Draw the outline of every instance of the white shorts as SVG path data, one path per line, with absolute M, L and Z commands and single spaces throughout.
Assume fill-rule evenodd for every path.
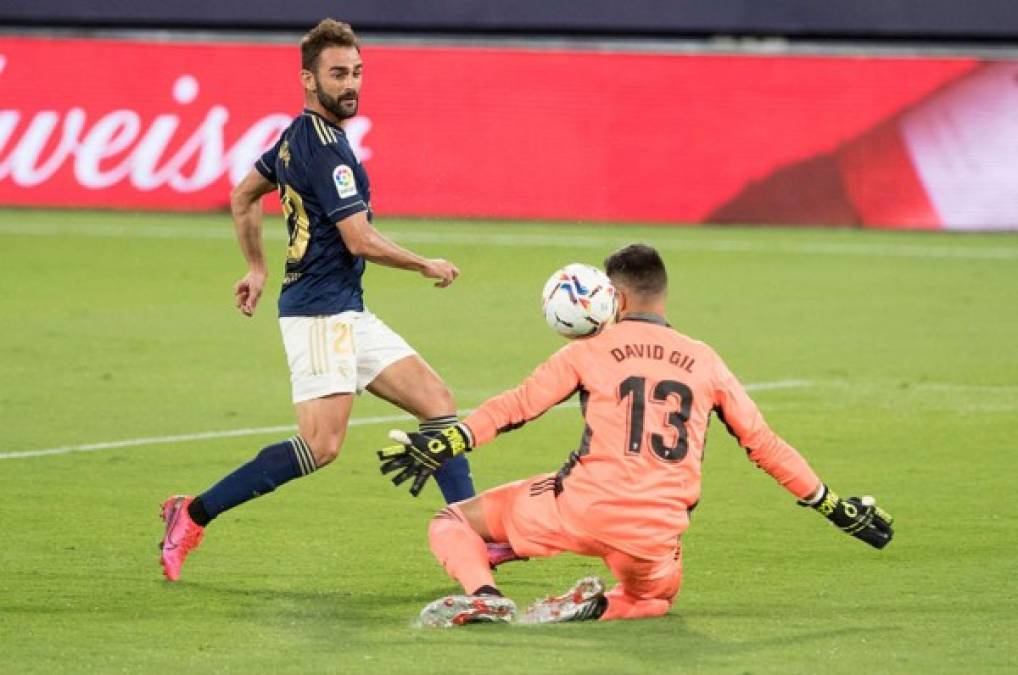
M 285 349 L 291 374 L 293 403 L 297 403 L 337 393 L 360 393 L 388 366 L 403 358 L 416 354 L 406 341 L 370 312 L 347 311 L 337 315 L 285 317 L 279 319 Z

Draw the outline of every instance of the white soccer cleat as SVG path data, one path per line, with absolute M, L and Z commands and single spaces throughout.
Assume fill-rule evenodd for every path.
M 598 577 L 587 577 L 577 582 L 571 589 L 562 595 L 537 601 L 525 610 L 519 619 L 519 623 L 530 624 L 555 623 L 569 621 L 596 620 L 603 614 L 607 601 L 604 595 L 604 584 Z
M 510 623 L 516 615 L 516 605 L 511 599 L 499 596 L 482 595 L 478 596 L 459 595 L 443 597 L 428 604 L 420 613 L 420 622 L 423 627 L 446 628 L 473 623 Z

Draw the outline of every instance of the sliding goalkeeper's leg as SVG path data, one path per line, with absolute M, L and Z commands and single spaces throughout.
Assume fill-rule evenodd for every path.
M 422 610 L 420 620 L 423 625 L 437 627 L 448 627 L 470 623 L 506 623 L 512 620 L 517 609 L 511 599 L 503 597 L 495 585 L 490 566 L 488 550 L 482 537 L 471 527 L 459 506 L 454 505 L 442 509 L 431 522 L 428 530 L 431 549 L 448 574 L 462 585 L 467 594 L 446 596 L 431 603 Z
M 484 540 L 471 526 L 458 505 L 452 505 L 444 508 L 433 518 L 429 526 L 429 540 L 432 552 L 449 575 L 461 584 L 468 594 L 472 594 L 479 589 L 495 589 L 495 583 L 489 563 L 488 551 Z
M 461 584 L 467 595 L 442 598 L 430 604 L 421 614 L 422 623 L 430 625 L 452 625 L 485 621 L 509 622 L 515 612 L 515 605 L 501 595 L 494 582 L 492 567 L 502 562 L 526 558 L 517 554 L 514 546 L 521 545 L 524 556 L 544 555 L 549 556 L 568 550 L 588 552 L 581 548 L 556 547 L 545 543 L 535 543 L 520 532 L 533 532 L 535 527 L 552 528 L 544 534 L 552 537 L 560 533 L 563 542 L 573 541 L 556 527 L 555 474 L 542 474 L 528 480 L 521 480 L 489 490 L 474 498 L 446 507 L 435 516 L 429 527 L 431 550 L 449 575 Z M 512 518 L 515 537 L 511 537 L 507 524 Z

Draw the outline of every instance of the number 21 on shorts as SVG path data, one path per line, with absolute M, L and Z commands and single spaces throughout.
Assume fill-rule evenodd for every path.
M 346 356 L 352 354 L 354 350 L 352 324 L 341 321 L 337 321 L 330 326 L 330 343 L 333 353 L 339 356 Z

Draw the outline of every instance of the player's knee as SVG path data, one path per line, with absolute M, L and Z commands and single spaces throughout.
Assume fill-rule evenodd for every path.
M 439 417 L 454 413 L 456 409 L 454 397 L 451 391 L 442 379 L 438 375 L 423 378 L 414 384 L 419 400 L 424 404 L 420 412 L 426 417 Z
M 446 524 L 440 518 L 440 514 L 436 514 L 429 522 L 428 531 L 429 542 L 434 542 L 441 537 L 442 532 Z
M 321 433 L 313 435 L 311 438 L 306 439 L 314 457 L 318 468 L 325 466 L 333 461 L 338 457 L 342 443 L 343 437 L 341 434 L 329 433 Z
M 457 532 L 465 526 L 465 522 L 457 507 L 447 506 L 435 514 L 429 522 L 428 533 L 430 548 L 438 560 L 443 561 L 449 554 L 449 543 L 457 539 Z
M 456 409 L 455 399 L 450 389 L 441 380 L 437 380 L 429 393 L 428 398 L 436 409 L 441 409 L 450 413 L 455 413 Z
M 446 529 L 466 525 L 466 520 L 461 510 L 458 505 L 448 505 L 439 510 L 432 518 L 429 523 L 429 536 L 442 531 Z

